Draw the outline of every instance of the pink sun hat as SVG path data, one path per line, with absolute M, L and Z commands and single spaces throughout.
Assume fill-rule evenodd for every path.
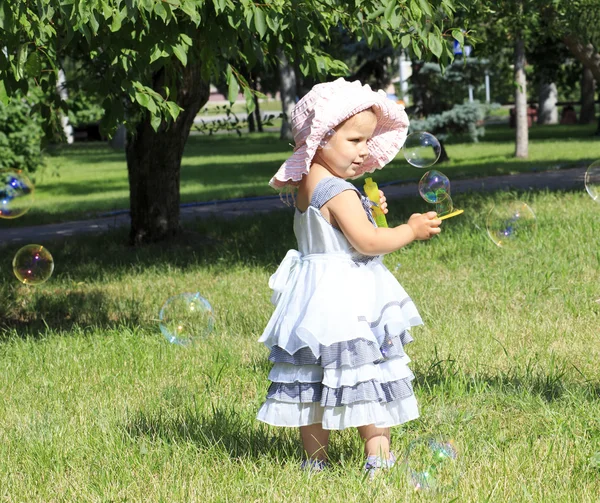
M 308 173 L 314 156 L 321 142 L 331 130 L 354 115 L 370 108 L 374 111 L 377 117 L 377 124 L 372 138 L 367 141 L 369 155 L 361 165 L 353 179 L 381 168 L 394 159 L 403 145 L 407 135 L 409 121 L 402 105 L 397 104 L 386 96 L 385 91 L 374 92 L 369 85 L 363 85 L 358 81 L 350 82 L 340 78 L 332 82 L 315 85 L 296 105 L 291 115 L 292 130 L 295 142 L 294 152 L 281 166 L 269 183 L 274 189 L 281 189 L 288 185 L 297 186 L 304 175 Z

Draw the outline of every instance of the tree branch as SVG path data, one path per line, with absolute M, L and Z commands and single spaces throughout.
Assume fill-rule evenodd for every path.
M 574 56 L 579 61 L 592 72 L 596 81 L 600 82 L 600 54 L 591 43 L 586 44 L 572 34 L 563 36 L 563 41 Z

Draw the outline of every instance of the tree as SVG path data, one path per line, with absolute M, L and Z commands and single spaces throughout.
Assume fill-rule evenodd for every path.
M 600 0 L 556 0 L 546 9 L 545 14 L 552 22 L 553 33 L 562 40 L 573 55 L 587 70 L 589 82 L 591 76 L 596 82 L 600 82 Z M 600 121 L 599 119 L 597 134 L 600 134 Z
M 90 88 L 103 93 L 105 114 L 101 125 L 110 135 L 121 121 L 129 131 L 126 152 L 130 188 L 131 242 L 136 243 L 165 239 L 179 231 L 179 176 L 183 149 L 195 116 L 209 97 L 209 82 L 223 77 L 227 80 L 230 100 L 242 89 L 250 112 L 253 108 L 253 93 L 237 67 L 253 68 L 257 64 L 273 64 L 279 48 L 304 75 L 344 75 L 347 71 L 346 66 L 321 49 L 333 28 L 342 27 L 373 45 L 389 40 L 438 57 L 444 63 L 452 58 L 451 45 L 444 43 L 444 29 L 453 11 L 451 0 L 365 0 L 346 3 L 335 0 L 279 0 L 257 3 L 249 0 L 39 0 L 34 3 L 27 0 L 14 0 L 0 4 L 0 38 L 4 47 L 0 54 L 0 99 L 5 100 L 19 92 L 27 93 L 30 85 L 39 86 L 48 96 L 55 87 L 58 62 L 67 55 L 81 63 L 81 76 Z M 56 109 L 64 105 L 54 92 L 51 100 L 42 102 L 45 107 Z
M 509 43 L 513 49 L 515 112 L 516 121 L 515 144 L 515 157 L 523 158 L 528 156 L 527 80 L 525 70 L 526 62 L 526 52 L 538 30 L 540 17 L 540 5 L 545 0 L 482 0 L 466 7 L 462 15 L 466 23 L 473 22 L 480 42 L 475 49 L 483 56 L 492 57 L 499 49 Z

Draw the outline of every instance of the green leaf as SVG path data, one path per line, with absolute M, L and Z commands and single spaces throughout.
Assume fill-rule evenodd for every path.
M 422 12 L 419 6 L 415 0 L 411 0 L 410 3 L 410 10 L 414 18 L 414 19 L 418 21 L 422 16 Z
M 175 102 L 169 101 L 167 102 L 166 103 L 167 109 L 173 120 L 176 120 L 182 110 L 182 108 L 178 106 Z
M 148 95 L 140 92 L 135 91 L 135 98 L 136 100 L 142 107 L 147 108 L 150 101 L 150 99 Z
M 40 56 L 38 52 L 32 52 L 28 57 L 24 67 L 25 71 L 29 77 L 39 77 L 41 73 L 42 69 L 42 64 Z
M 421 49 L 418 44 L 416 40 L 413 39 L 412 44 L 412 48 L 414 53 L 418 59 L 421 59 L 422 55 Z
M 185 33 L 181 33 L 179 36 L 180 40 L 185 44 L 189 46 L 192 46 L 193 44 L 192 38 L 186 34 Z
M 9 103 L 10 99 L 7 92 L 3 81 L 0 81 L 0 102 L 6 105 Z
M 25 65 L 27 59 L 28 53 L 27 48 L 27 44 L 21 44 L 18 49 L 15 70 L 15 74 L 16 80 L 20 80 L 24 77 Z
M 421 6 L 421 11 L 425 14 L 430 17 L 434 16 L 433 15 L 429 2 L 426 0 L 419 0 L 420 8 Z
M 151 54 L 150 59 L 150 63 L 152 63 L 157 60 L 163 57 L 163 51 L 160 47 L 156 46 L 155 47 Z
M 184 66 L 188 65 L 187 64 L 187 56 L 186 51 L 184 46 L 180 45 L 174 45 L 172 48 L 175 55 L 183 65 Z
M 215 8 L 215 11 L 218 15 L 220 12 L 224 12 L 226 5 L 226 0 L 213 0 Z
M 388 4 L 385 8 L 384 14 L 384 18 L 388 20 L 389 21 L 393 14 L 396 8 L 396 0 L 388 0 Z
M 248 113 L 248 114 L 252 114 L 254 112 L 255 108 L 255 103 L 253 94 L 250 88 L 246 87 L 245 89 L 244 87 L 244 96 Z
M 438 58 L 441 56 L 443 48 L 442 43 L 439 36 L 437 36 L 431 31 L 428 35 L 428 45 L 431 52 Z
M 198 7 L 194 1 L 188 0 L 181 4 L 181 8 L 183 12 L 187 14 L 192 22 L 197 26 L 201 23 L 201 17 L 198 11 Z
M 254 20 L 255 26 L 258 32 L 261 39 L 265 36 L 267 29 L 266 21 L 264 12 L 260 8 L 256 8 L 254 15 Z
M 163 2 L 157 2 L 154 7 L 154 13 L 158 16 L 164 21 L 162 22 L 166 22 L 167 18 L 167 12 L 162 3 Z
M 157 107 L 155 102 L 153 99 L 149 98 L 147 104 L 147 108 L 153 115 L 157 113 Z
M 464 36 L 461 30 L 457 29 L 453 29 L 452 32 L 452 37 L 457 41 L 458 41 L 461 46 L 464 45 Z
M 279 24 L 279 20 L 277 17 L 271 16 L 267 16 L 266 18 L 266 22 L 269 28 L 273 33 L 277 33 L 278 31 Z
M 117 10 L 113 15 L 110 27 L 111 32 L 116 32 L 120 30 L 122 23 L 121 15 Z
M 157 132 L 161 124 L 162 120 L 161 116 L 159 115 L 152 115 L 151 118 L 151 125 L 155 132 Z
M 410 45 L 411 41 L 411 37 L 410 34 L 406 34 L 402 36 L 401 40 L 401 44 L 402 48 L 406 48 Z
M 231 75 L 231 76 L 228 83 L 228 100 L 230 103 L 234 103 L 237 99 L 239 92 L 239 85 L 235 76 Z
M 107 20 L 113 15 L 113 11 L 106 1 L 102 1 L 102 13 L 105 20 Z

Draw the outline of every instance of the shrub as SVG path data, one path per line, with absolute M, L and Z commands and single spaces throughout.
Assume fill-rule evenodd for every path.
M 451 109 L 439 114 L 432 114 L 422 119 L 411 119 L 409 132 L 420 131 L 426 131 L 435 135 L 439 140 L 443 141 L 454 135 L 458 135 L 467 133 L 473 142 L 478 142 L 479 137 L 483 137 L 485 133 L 484 120 L 487 114 L 490 110 L 499 106 L 498 104 L 486 105 L 475 101 L 456 105 Z
M 14 99 L 7 104 L 0 103 L 0 169 L 10 168 L 33 172 L 43 164 L 42 146 L 43 132 L 39 120 L 36 115 L 32 113 L 31 105 L 22 100 Z

